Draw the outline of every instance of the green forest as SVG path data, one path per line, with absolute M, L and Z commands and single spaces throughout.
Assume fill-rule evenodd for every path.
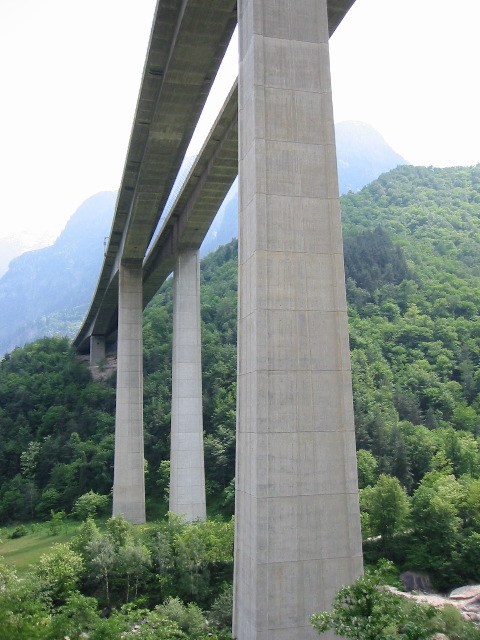
M 359 192 L 341 197 L 362 525 L 365 561 L 374 566 L 382 557 L 394 563 L 394 569 L 426 572 L 435 588 L 443 592 L 480 578 L 480 167 L 443 169 L 403 166 L 383 175 Z M 232 562 L 231 550 L 234 495 L 237 273 L 237 242 L 233 241 L 202 260 L 202 342 L 206 481 L 209 522 L 190 527 L 165 516 L 168 506 L 172 309 L 172 280 L 168 280 L 144 312 L 144 409 L 147 509 L 150 526 L 143 534 L 112 518 L 99 528 L 85 516 L 108 513 L 113 470 L 115 376 L 96 384 L 65 338 L 43 339 L 11 352 L 0 364 L 0 525 L 21 530 L 31 522 L 75 518 L 85 523 L 68 549 L 79 563 L 78 580 L 60 593 L 48 586 L 50 578 L 38 567 L 34 585 L 43 595 L 35 605 L 53 608 L 59 621 L 74 596 L 91 613 L 94 609 L 91 598 L 116 614 L 107 619 L 126 625 L 125 608 L 135 602 L 149 610 L 146 619 L 162 616 L 185 635 L 164 637 L 203 637 L 206 629 L 193 631 L 179 623 L 187 605 L 212 612 L 218 635 L 224 633 Z M 0 580 L 8 580 L 9 565 L 1 565 Z

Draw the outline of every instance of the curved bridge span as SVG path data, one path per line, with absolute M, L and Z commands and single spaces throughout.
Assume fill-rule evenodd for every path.
M 338 588 L 358 577 L 362 567 L 354 430 L 342 246 L 328 50 L 328 40 L 355 0 L 238 0 L 192 0 L 158 0 L 128 152 L 105 259 L 91 306 L 74 344 L 95 363 L 104 357 L 107 343 L 117 343 L 117 393 L 113 511 L 136 523 L 144 523 L 142 310 L 173 270 L 174 278 L 174 327 L 172 361 L 172 413 L 170 510 L 193 520 L 206 518 L 203 451 L 199 279 L 199 248 L 235 176 L 239 174 L 239 276 L 234 637 L 242 640 L 303 640 L 317 636 L 308 623 L 311 613 L 329 607 Z M 237 22 L 239 27 L 239 75 L 170 210 L 164 209 L 205 102 Z
M 118 271 L 121 260 L 144 259 L 179 170 L 191 137 L 237 22 L 237 2 L 229 0 L 182 2 L 159 1 L 155 14 L 132 131 L 112 227 L 102 269 L 90 308 L 74 343 L 80 352 L 90 352 L 90 336 L 116 337 L 118 305 Z M 214 161 L 217 175 L 209 177 L 210 201 L 193 243 L 191 236 L 200 222 L 195 216 L 183 232 L 191 243 L 200 245 L 216 213 L 238 172 L 238 140 L 237 117 L 238 94 L 235 90 L 221 110 L 216 125 L 210 132 L 204 156 L 199 158 L 186 186 L 192 190 L 201 173 L 205 181 L 205 167 Z M 143 303 L 145 307 L 173 269 L 173 259 L 159 258 L 172 235 L 177 220 L 182 214 L 181 202 L 164 225 L 156 248 L 145 265 Z M 355 0 L 329 0 L 327 4 L 329 35 L 333 33 Z M 224 147 L 219 158 L 218 147 Z

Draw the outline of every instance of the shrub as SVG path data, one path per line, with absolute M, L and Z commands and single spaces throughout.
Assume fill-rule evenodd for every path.
M 28 534 L 28 530 L 26 526 L 24 525 L 19 525 L 9 534 L 8 538 L 13 539 L 21 538 L 22 537 Z

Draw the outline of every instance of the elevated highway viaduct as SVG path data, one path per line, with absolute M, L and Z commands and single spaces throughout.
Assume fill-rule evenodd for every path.
M 118 281 L 119 267 L 122 260 L 144 259 L 179 170 L 193 132 L 237 22 L 235 2 L 205 0 L 201 2 L 159 2 L 155 14 L 131 136 L 113 222 L 102 268 L 92 302 L 74 343 L 79 352 L 89 353 L 91 336 L 116 340 L 118 305 Z M 227 164 L 224 157 L 215 160 L 223 175 L 215 178 L 216 188 L 210 206 L 203 216 L 209 223 L 198 236 L 200 244 L 229 188 L 238 173 L 238 130 L 235 122 L 224 142 L 216 128 L 209 133 L 210 146 L 227 144 L 235 162 Z M 329 34 L 333 33 L 355 0 L 329 0 L 327 9 Z M 223 127 L 228 128 L 231 108 L 239 105 L 237 91 L 219 112 L 224 115 Z M 170 234 L 182 210 L 178 208 L 163 227 L 165 236 Z M 154 279 L 159 287 L 173 270 L 162 266 Z M 145 307 L 157 290 L 152 281 L 142 296 Z M 195 229 L 198 220 L 190 217 L 188 234 Z M 152 273 L 153 256 L 147 272 Z M 167 244 L 164 236 L 158 244 Z M 198 45 L 200 32 L 203 46 Z M 190 176 L 195 180 L 197 171 Z
M 353 580 L 362 570 L 355 449 L 342 248 L 328 51 L 328 40 L 355 0 L 248 0 L 222 0 L 158 0 L 130 142 L 105 259 L 91 307 L 74 343 L 80 352 L 90 352 L 92 363 L 102 358 L 109 340 L 117 343 L 117 394 L 113 512 L 138 523 L 145 522 L 143 465 L 142 310 L 173 270 L 174 276 L 174 332 L 172 356 L 172 432 L 170 509 L 192 520 L 206 518 L 202 434 L 199 277 L 198 249 L 234 177 L 239 174 L 239 279 L 234 636 L 240 640 L 300 640 L 316 637 L 308 622 L 312 612 L 329 607 L 338 587 Z M 239 26 L 239 76 L 171 208 L 164 209 L 209 91 L 237 22 Z

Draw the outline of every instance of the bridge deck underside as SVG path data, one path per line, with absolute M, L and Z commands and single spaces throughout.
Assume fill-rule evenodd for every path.
M 94 297 L 83 325 L 74 341 L 76 348 L 84 352 L 89 351 L 89 338 L 93 335 L 113 336 L 116 332 L 118 308 L 118 270 L 120 261 L 143 260 L 178 172 L 191 137 L 236 24 L 236 0 L 191 0 L 183 3 L 179 0 L 159 0 L 154 20 L 130 142 L 107 250 Z M 170 214 L 168 224 L 163 224 L 162 235 L 144 262 L 144 305 L 148 302 L 172 270 L 174 254 L 180 246 L 201 244 L 219 206 L 237 173 L 237 126 L 230 117 L 237 108 L 237 93 L 224 106 L 227 113 L 211 132 L 204 148 L 205 156 L 197 161 L 196 170 L 191 172 L 181 200 Z M 331 36 L 355 0 L 330 0 L 328 4 L 329 32 Z

